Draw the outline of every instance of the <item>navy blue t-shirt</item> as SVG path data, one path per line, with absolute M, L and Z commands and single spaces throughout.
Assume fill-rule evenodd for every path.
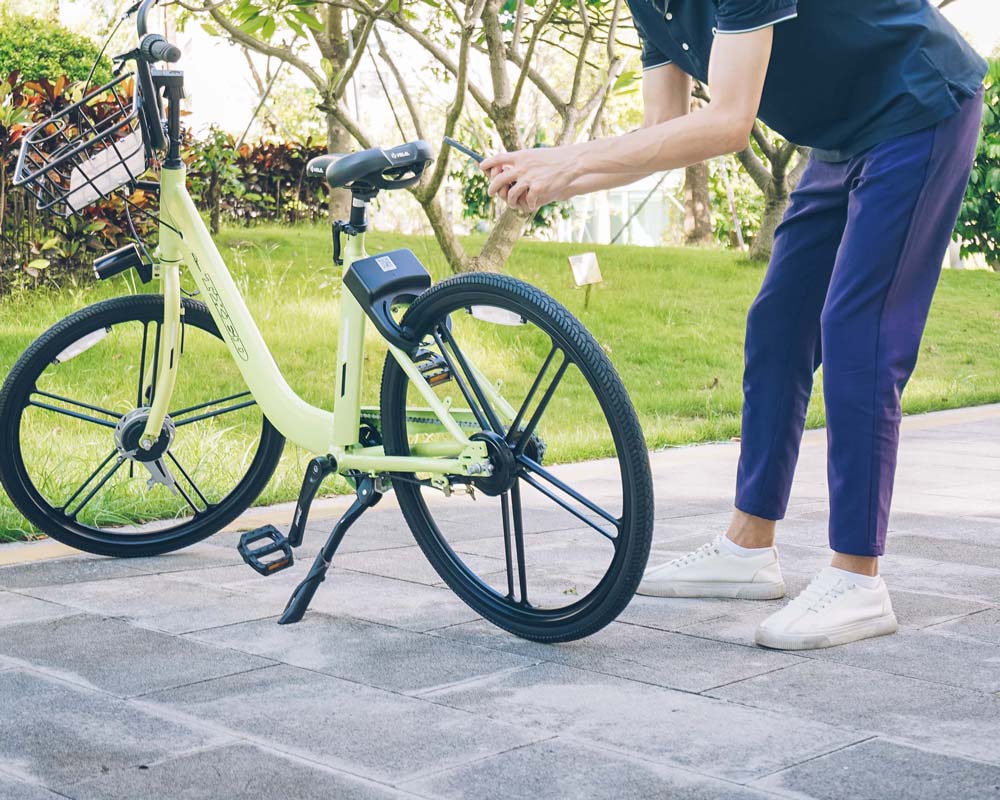
M 775 26 L 772 52 L 758 117 L 790 141 L 814 148 L 819 159 L 842 161 L 880 142 L 934 125 L 958 110 L 960 101 L 976 93 L 989 66 L 928 0 L 627 0 L 643 45 L 642 60 L 644 71 L 670 63 L 705 83 L 714 37 Z

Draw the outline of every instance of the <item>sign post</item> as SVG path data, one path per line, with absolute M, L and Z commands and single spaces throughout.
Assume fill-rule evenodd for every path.
M 568 257 L 575 282 L 578 287 L 585 287 L 584 309 L 588 309 L 592 286 L 604 282 L 600 269 L 596 253 L 592 252 L 587 252 Z

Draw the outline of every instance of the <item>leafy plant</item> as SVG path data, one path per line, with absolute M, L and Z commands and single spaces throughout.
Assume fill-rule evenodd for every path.
M 956 231 L 961 240 L 963 255 L 981 254 L 993 269 L 1000 269 L 1000 59 L 992 61 L 986 83 L 983 127 L 969 185 L 964 198 Z
M 98 57 L 99 49 L 91 40 L 62 27 L 51 20 L 3 13 L 0 17 L 0 75 L 6 75 L 17 70 L 26 81 L 65 76 L 72 81 L 85 81 Z M 98 85 L 108 82 L 112 73 L 109 60 L 103 57 L 95 73 L 94 81 Z
M 735 214 L 740 222 L 740 229 L 745 243 L 749 245 L 759 232 L 766 199 L 742 167 L 736 157 L 731 155 L 711 161 L 709 167 L 709 186 L 712 197 L 713 234 L 717 243 L 729 247 L 737 247 L 737 237 L 726 185 L 727 178 L 732 192 Z
M 193 143 L 191 149 L 192 157 L 189 164 L 191 172 L 191 190 L 201 197 L 203 207 L 207 206 L 210 219 L 210 227 L 213 234 L 217 234 L 220 229 L 224 196 L 239 196 L 243 191 L 243 185 L 240 181 L 240 171 L 237 166 L 238 154 L 232 136 L 213 125 L 204 138 Z

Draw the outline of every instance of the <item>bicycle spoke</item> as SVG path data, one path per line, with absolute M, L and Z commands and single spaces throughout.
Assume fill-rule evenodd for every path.
M 528 473 L 524 473 L 519 477 L 568 512 L 617 545 L 618 538 L 617 533 L 611 533 L 596 523 L 533 477 Z M 620 524 L 616 521 L 615 526 L 618 531 Z M 602 512 L 602 517 L 607 512 Z
M 501 435 L 505 433 L 503 426 L 479 384 L 474 373 L 470 368 L 463 354 L 453 336 L 445 324 L 439 327 L 442 336 L 446 339 L 480 403 L 493 431 Z
M 102 407 L 74 400 L 50 393 L 35 389 L 33 393 L 47 398 L 103 414 L 117 420 L 121 415 Z
M 72 513 L 67 513 L 65 509 L 68 505 L 63 507 L 63 512 L 68 517 L 75 520 L 84 507 L 111 478 L 127 459 L 120 456 L 113 467 L 108 472 L 93 488 L 75 509 Z M 107 459 L 104 463 L 106 465 Z
M 525 564 L 523 519 L 519 484 L 515 481 L 510 491 L 514 533 L 514 540 L 519 581 L 520 601 L 521 605 L 528 605 L 527 592 L 527 580 Z
M 238 399 L 252 395 L 249 390 L 244 392 L 232 395 L 215 400 L 199 404 L 175 411 L 170 413 L 171 418 L 176 420 L 180 416 L 212 406 Z
M 98 425 L 114 429 L 116 426 L 116 422 L 101 419 L 68 409 L 36 401 L 29 399 L 27 405 L 37 407 Z
M 176 479 L 174 479 L 174 486 L 183 498 L 192 509 L 194 513 L 193 516 L 197 517 L 201 512 L 184 489 Z
M 512 554 L 511 529 L 510 516 L 510 504 L 509 493 L 506 492 L 501 495 L 501 505 L 504 540 L 505 561 L 506 565 L 507 585 L 508 589 L 507 594 L 508 599 L 513 601 L 514 597 Z
M 191 487 L 195 492 L 204 504 L 206 511 L 212 504 L 206 498 L 200 489 L 177 459 L 169 449 L 167 455 L 177 468 Z M 196 514 L 201 513 L 187 497 L 185 493 L 185 497 L 195 510 Z
M 515 434 L 519 427 L 527 410 L 549 367 L 559 349 L 553 344 L 541 368 L 533 382 L 525 398 L 523 403 L 510 427 L 507 436 L 508 444 L 512 441 L 511 437 Z
M 436 332 L 432 332 L 432 336 L 442 356 L 445 360 L 451 373 L 463 394 L 481 429 L 489 431 L 490 427 L 488 420 L 478 406 L 462 375 L 457 369 L 444 344 L 440 335 Z
M 519 456 L 523 454 L 526 447 L 570 363 L 568 356 L 564 356 L 563 360 L 543 396 L 523 431 L 511 430 L 518 435 L 518 442 L 514 453 Z
M 84 482 L 70 497 L 60 509 L 64 511 L 84 490 L 97 475 L 112 459 L 116 454 L 118 450 L 112 450 L 111 452 L 91 474 Z
M 526 456 L 520 456 L 516 459 L 532 473 L 542 478 L 562 491 L 593 512 L 619 528 L 621 523 L 620 519 L 579 493 L 556 476 L 548 471 L 538 463 Z
M 255 400 L 251 400 L 246 402 L 236 404 L 228 407 L 187 418 L 175 423 L 175 427 L 180 427 L 204 420 L 216 417 L 257 405 Z

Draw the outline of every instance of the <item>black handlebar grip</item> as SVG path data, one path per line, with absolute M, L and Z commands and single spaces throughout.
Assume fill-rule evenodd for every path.
M 172 44 L 159 34 L 150 34 L 143 38 L 140 47 L 140 51 L 144 59 L 149 63 L 154 63 L 162 61 L 170 63 L 179 61 L 183 55 L 180 48 Z

